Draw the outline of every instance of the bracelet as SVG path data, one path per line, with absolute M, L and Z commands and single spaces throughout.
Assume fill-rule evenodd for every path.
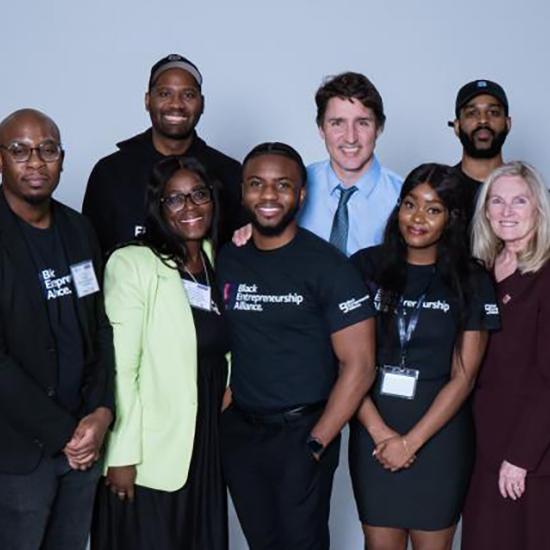
M 412 453 L 411 453 L 407 442 L 404 436 L 402 436 L 401 439 L 402 442 L 406 452 L 409 456 L 412 456 Z

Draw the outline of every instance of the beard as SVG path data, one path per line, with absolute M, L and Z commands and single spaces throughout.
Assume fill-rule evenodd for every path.
M 250 222 L 253 226 L 262 236 L 269 237 L 275 237 L 281 235 L 285 230 L 295 219 L 300 208 L 299 202 L 297 202 L 281 219 L 275 226 L 267 226 L 261 225 L 255 213 L 246 205 L 243 205 L 247 216 Z
M 480 127 L 473 131 L 470 138 L 459 126 L 459 138 L 466 152 L 470 157 L 478 159 L 488 159 L 493 158 L 499 155 L 506 140 L 508 133 L 508 129 L 506 128 L 497 134 L 489 127 Z M 490 132 L 493 138 L 490 146 L 485 149 L 477 149 L 474 139 L 475 133 L 480 130 L 484 130 Z

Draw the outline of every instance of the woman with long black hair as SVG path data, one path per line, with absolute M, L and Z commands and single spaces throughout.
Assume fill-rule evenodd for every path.
M 351 428 L 350 443 L 350 467 L 355 497 L 369 550 L 405 550 L 409 536 L 415 549 L 450 550 L 471 474 L 473 450 L 473 431 L 467 402 L 487 343 L 487 331 L 498 327 L 498 311 L 490 278 L 484 270 L 471 260 L 465 237 L 467 229 L 458 179 L 450 167 L 426 163 L 412 171 L 404 182 L 398 203 L 389 218 L 382 245 L 360 251 L 353 256 L 373 290 L 378 311 L 377 334 L 377 384 L 365 399 Z
M 105 461 L 107 486 L 101 484 L 98 492 L 91 539 L 93 550 L 227 550 L 227 500 L 219 456 L 218 425 L 227 376 L 226 354 L 229 343 L 209 256 L 216 243 L 218 202 L 216 186 L 203 165 L 191 158 L 169 157 L 156 164 L 148 192 L 146 231 L 139 241 L 117 249 L 108 259 L 105 276 L 106 310 L 114 330 L 117 411 L 115 424 L 107 442 Z

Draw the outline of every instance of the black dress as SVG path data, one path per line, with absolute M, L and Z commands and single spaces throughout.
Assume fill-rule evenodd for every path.
M 458 521 L 468 486 L 473 462 L 473 429 L 469 403 L 466 403 L 450 421 L 419 450 L 416 461 L 410 468 L 393 473 L 384 469 L 372 455 L 374 444 L 368 432 L 357 419 L 352 422 L 350 435 L 349 456 L 352 482 L 361 522 L 373 526 L 434 531 L 450 527 Z M 404 307 L 410 311 L 420 296 L 428 290 L 410 343 L 407 366 L 420 371 L 415 398 L 410 400 L 380 394 L 380 376 L 371 392 L 371 397 L 386 424 L 400 434 L 406 434 L 424 415 L 441 389 L 450 379 L 453 349 L 457 335 L 457 304 L 433 266 L 418 266 L 408 265 Z M 498 317 L 492 284 L 488 275 L 479 268 L 477 279 L 477 291 L 466 318 L 466 330 L 486 330 L 498 327 Z M 400 365 L 400 346 L 395 321 L 390 326 L 378 317 L 377 322 L 377 365 Z M 379 248 L 360 251 L 354 257 L 369 281 L 376 280 L 376 259 Z
M 229 338 L 223 316 L 214 311 L 207 312 L 193 307 L 192 311 L 197 338 L 198 360 L 197 370 L 198 398 L 197 420 L 192 458 L 187 482 L 182 488 L 174 492 L 166 492 L 136 485 L 134 503 L 122 502 L 101 482 L 98 488 L 91 534 L 91 550 L 226 550 L 228 546 L 227 493 L 221 470 L 219 447 L 219 419 L 222 400 L 226 385 L 227 369 L 225 354 L 229 349 Z M 215 285 L 211 285 L 218 312 L 223 312 Z M 194 277 L 202 284 L 206 284 L 204 273 Z M 213 272 L 209 269 L 209 282 L 214 280 Z

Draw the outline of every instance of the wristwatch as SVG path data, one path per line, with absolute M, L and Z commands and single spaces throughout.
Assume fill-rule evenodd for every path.
M 325 450 L 325 446 L 321 442 L 320 440 L 311 435 L 307 438 L 307 444 L 310 450 L 317 458 L 321 458 L 321 457 Z

